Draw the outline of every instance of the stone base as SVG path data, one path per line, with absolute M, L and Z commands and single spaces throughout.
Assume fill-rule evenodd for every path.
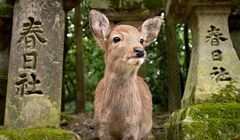
M 18 130 L 12 130 L 0 129 L 0 140 L 81 140 L 78 135 L 70 131 L 67 131 L 59 129 L 44 128 L 40 128 L 38 129 Z
M 171 115 L 168 121 L 165 125 L 166 132 L 166 136 L 168 140 L 234 140 L 240 140 L 240 103 L 218 103 L 212 104 L 203 104 L 193 105 L 175 112 Z

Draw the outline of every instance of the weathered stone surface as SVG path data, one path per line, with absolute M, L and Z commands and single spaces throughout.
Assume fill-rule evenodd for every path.
M 20 129 L 49 126 L 52 127 L 58 127 L 60 122 L 61 93 L 62 75 L 64 30 L 64 12 L 61 0 L 22 0 L 20 1 L 15 1 L 13 24 L 13 29 L 11 45 L 10 59 L 8 79 L 7 96 L 5 118 L 4 125 L 11 129 Z
M 166 15 L 169 16 L 173 17 L 175 20 L 175 22 L 186 22 L 189 18 L 189 17 L 196 6 L 229 6 L 233 8 L 233 9 L 237 7 L 240 3 L 240 1 L 238 0 L 164 0 L 165 4 L 166 2 L 165 11 Z
M 19 130 L 10 130 L 0 129 L 0 140 L 81 140 L 79 136 L 73 132 L 64 130 L 47 128 L 37 128 L 37 129 Z
M 118 11 L 119 10 L 128 10 L 145 9 L 158 9 L 162 7 L 163 7 L 163 1 L 155 0 L 104 0 L 100 1 L 96 0 L 90 0 L 90 7 L 98 9 L 103 9 L 114 10 Z
M 203 104 L 193 105 L 187 108 L 182 109 L 173 113 L 169 119 L 169 121 L 165 125 L 167 136 L 166 134 L 168 140 L 231 140 L 240 139 L 240 103 L 218 103 L 216 104 Z
M 192 31 L 193 41 L 193 45 L 191 57 L 191 61 L 184 95 L 182 101 L 182 106 L 185 107 L 193 104 L 205 102 L 236 102 L 240 95 L 239 93 L 240 85 L 240 62 L 233 47 L 228 27 L 228 16 L 230 13 L 230 8 L 223 6 L 200 6 L 195 9 L 189 21 L 190 27 Z
M 163 5 L 162 1 L 154 0 L 105 0 L 101 1 L 97 0 L 90 0 L 90 6 L 92 9 L 96 9 L 101 11 L 112 21 L 118 22 L 119 21 L 141 21 L 146 19 L 150 17 L 158 15 L 163 9 Z

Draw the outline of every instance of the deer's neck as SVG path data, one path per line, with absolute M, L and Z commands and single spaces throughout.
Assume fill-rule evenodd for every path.
M 137 92 L 138 92 L 138 89 L 136 81 L 137 81 L 137 70 L 131 70 L 123 72 L 124 71 L 118 72 L 114 72 L 109 70 L 105 70 L 105 74 L 104 79 L 105 77 L 105 82 L 106 94 L 108 94 L 108 96 L 128 96 Z
M 108 66 L 110 67 L 108 68 L 105 69 L 105 73 L 104 78 L 105 78 L 105 82 L 107 85 L 107 87 L 114 87 L 115 89 L 118 88 L 114 86 L 117 86 L 126 89 L 130 87 L 133 88 L 134 88 L 137 77 L 137 74 L 138 68 L 125 70 L 113 70 L 110 68 L 112 66 Z
M 105 80 L 105 90 L 103 99 L 104 101 L 103 108 L 108 107 L 110 106 L 109 110 L 114 117 L 114 115 L 121 116 L 128 116 L 134 112 L 135 114 L 139 114 L 139 109 L 141 106 L 140 96 L 139 91 L 137 84 L 137 71 L 135 72 L 131 71 L 134 72 L 131 74 L 127 73 L 113 73 L 115 72 L 108 73 L 104 76 Z

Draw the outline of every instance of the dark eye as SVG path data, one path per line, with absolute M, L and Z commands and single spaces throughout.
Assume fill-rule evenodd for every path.
M 113 40 L 114 43 L 117 43 L 121 41 L 122 40 L 118 37 L 114 37 Z
M 140 43 L 143 44 L 144 42 L 144 40 L 142 39 L 140 39 Z

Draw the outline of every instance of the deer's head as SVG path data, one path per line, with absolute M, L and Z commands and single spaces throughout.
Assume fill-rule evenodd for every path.
M 111 70 L 115 72 L 121 72 L 134 70 L 138 70 L 139 66 L 143 63 L 146 57 L 146 53 L 145 48 L 146 47 L 155 40 L 159 32 L 163 20 L 158 16 L 148 19 L 139 27 L 139 29 L 129 25 L 119 25 L 112 28 L 110 26 L 109 21 L 106 16 L 102 13 L 95 10 L 90 10 L 90 26 L 92 30 L 94 36 L 100 46 L 105 52 L 105 59 L 106 67 Z

